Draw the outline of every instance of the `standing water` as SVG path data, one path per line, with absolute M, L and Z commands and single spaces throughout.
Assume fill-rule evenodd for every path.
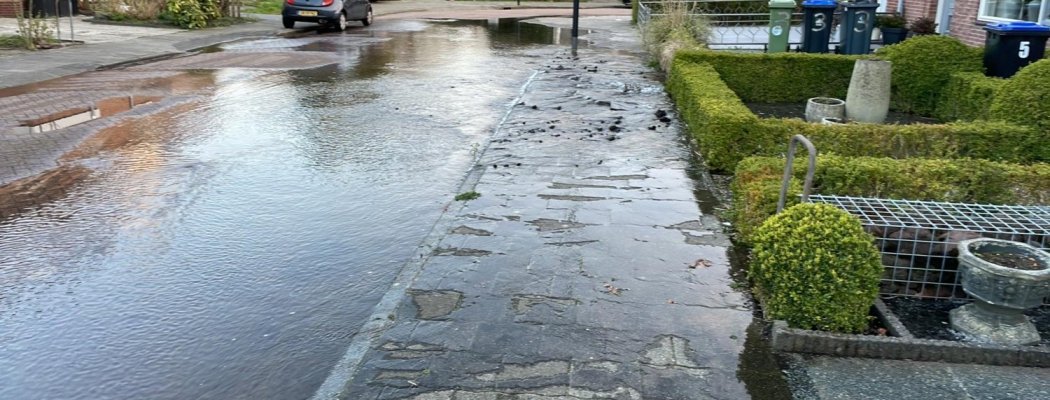
M 218 51 L 297 50 L 333 52 L 341 62 L 326 67 L 296 71 L 220 70 L 200 73 L 215 89 L 202 101 L 103 131 L 100 150 L 84 152 L 70 161 L 90 171 L 62 194 L 0 222 L 0 399 L 222 398 L 306 398 L 320 385 L 368 314 L 454 194 L 473 158 L 534 66 L 521 52 L 522 45 L 562 41 L 552 30 L 521 24 L 391 22 L 370 29 L 292 39 L 272 39 L 229 44 Z

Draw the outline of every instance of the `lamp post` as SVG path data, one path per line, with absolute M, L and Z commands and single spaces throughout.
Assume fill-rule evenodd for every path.
M 573 15 L 572 20 L 571 43 L 571 53 L 574 58 L 577 54 L 579 26 L 579 22 L 580 0 L 573 0 Z

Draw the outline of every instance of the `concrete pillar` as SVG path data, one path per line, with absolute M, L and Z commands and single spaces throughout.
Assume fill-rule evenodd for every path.
M 884 122 L 889 110 L 891 90 L 891 62 L 879 60 L 858 60 L 855 64 L 848 91 L 845 106 L 847 119 L 855 122 L 880 123 Z

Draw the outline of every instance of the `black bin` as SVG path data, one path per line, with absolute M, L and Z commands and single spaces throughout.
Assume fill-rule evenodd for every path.
M 833 0 L 806 0 L 802 4 L 804 14 L 803 23 L 803 34 L 801 51 L 809 53 L 827 53 L 832 29 L 832 25 L 834 12 L 839 4 Z
M 858 0 L 845 3 L 845 14 L 840 37 L 843 43 L 841 50 L 842 53 L 851 55 L 866 54 L 870 52 L 870 44 L 873 28 L 875 24 L 875 17 L 876 11 L 880 4 L 875 1 L 865 0 Z
M 1027 65 L 1043 58 L 1047 40 L 1050 35 L 1050 27 L 1044 26 L 1031 22 L 1010 22 L 985 25 L 986 41 L 984 56 L 984 65 L 988 76 L 1008 78 Z
M 67 17 L 78 13 L 78 5 L 76 0 L 33 0 L 32 9 L 32 15 L 37 16 L 56 16 Z

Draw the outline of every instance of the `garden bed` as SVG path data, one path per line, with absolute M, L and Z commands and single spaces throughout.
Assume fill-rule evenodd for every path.
M 791 118 L 804 119 L 806 105 L 803 101 L 798 103 L 744 103 L 755 115 L 761 118 Z M 887 116 L 885 124 L 936 124 L 941 123 L 937 119 L 918 115 L 894 111 L 891 110 Z
M 924 338 L 910 331 L 907 326 L 911 324 L 921 329 L 923 334 L 936 333 L 941 322 L 933 317 L 929 321 L 919 322 L 927 305 L 920 305 L 906 309 L 903 315 L 894 314 L 892 306 L 877 304 L 875 308 L 883 326 L 888 326 L 890 336 L 859 334 L 855 335 L 790 328 L 784 321 L 774 321 L 772 332 L 772 346 L 774 350 L 784 352 L 818 354 L 851 357 L 996 365 L 1038 367 L 1050 367 L 1050 346 L 1043 344 L 1036 346 L 1011 346 L 972 342 Z M 1036 312 L 1035 320 L 1045 341 L 1046 335 L 1044 330 L 1049 312 L 1044 308 Z M 937 315 L 945 305 L 937 304 L 931 306 L 930 315 Z M 948 307 L 943 312 L 945 316 L 952 307 Z
M 895 297 L 885 299 L 885 303 L 889 309 L 916 338 L 927 339 L 961 341 L 965 339 L 962 335 L 950 328 L 949 312 L 953 309 L 965 304 L 966 302 L 943 300 L 935 300 L 912 298 Z M 1040 346 L 1050 346 L 1050 307 L 1042 307 L 1027 311 L 1026 314 L 1035 325 L 1041 336 Z

